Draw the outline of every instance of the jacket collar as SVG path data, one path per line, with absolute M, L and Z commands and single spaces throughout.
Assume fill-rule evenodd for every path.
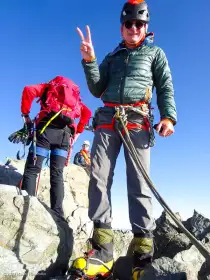
M 145 45 L 153 45 L 154 41 L 154 33 L 152 32 L 148 33 L 147 32 L 145 39 L 140 45 L 135 48 L 136 49 L 140 48 Z M 123 40 L 109 55 L 109 56 L 113 56 L 120 51 L 123 50 L 127 49 Z

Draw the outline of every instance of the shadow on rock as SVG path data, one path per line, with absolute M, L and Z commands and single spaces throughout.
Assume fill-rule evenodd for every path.
M 209 260 L 205 262 L 204 262 L 198 274 L 198 280 L 210 280 L 210 260 Z
M 72 254 L 73 248 L 73 231 L 69 226 L 66 220 L 55 212 L 53 210 L 49 209 L 47 205 L 40 201 L 40 202 L 51 215 L 53 211 L 52 219 L 53 218 L 57 226 L 57 227 L 59 234 L 60 242 L 58 246 L 57 253 L 57 259 L 53 262 L 51 264 L 47 269 L 38 272 L 34 280 L 48 280 L 52 278 L 50 277 L 54 277 L 51 279 L 60 279 L 60 277 L 64 277 L 64 276 L 68 269 L 68 265 Z M 69 239 L 69 231 L 71 231 L 71 235 Z M 61 240 L 65 240 L 66 242 L 61 243 Z
M 22 237 L 24 233 L 24 230 L 27 219 L 27 215 L 28 215 L 30 199 L 29 196 L 23 196 L 24 201 L 23 210 L 22 218 L 20 224 L 19 228 L 16 235 L 14 249 L 13 249 L 19 262 L 20 263 L 22 264 L 25 271 L 24 275 L 23 276 L 22 280 L 26 280 L 28 276 L 29 272 L 28 268 L 27 270 L 27 265 L 23 263 L 20 254 L 20 242 Z M 18 194 L 22 194 L 21 190 L 17 189 L 18 190 Z

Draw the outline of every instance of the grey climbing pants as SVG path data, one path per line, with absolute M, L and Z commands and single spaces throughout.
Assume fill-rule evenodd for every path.
M 111 189 L 116 161 L 122 145 L 124 145 L 118 131 L 105 128 L 96 128 L 91 154 L 91 173 L 89 187 L 89 218 L 95 222 L 111 223 L 112 219 L 111 198 Z M 126 164 L 127 185 L 129 212 L 129 217 L 133 232 L 136 233 L 150 234 L 155 228 L 155 223 L 152 214 L 151 192 L 141 173 L 137 168 L 131 156 L 126 147 L 124 147 L 124 153 Z M 150 161 L 150 149 L 148 145 L 149 141 L 149 131 L 142 129 L 134 130 L 130 130 L 130 136 L 138 154 L 139 158 L 147 172 L 149 173 Z M 111 122 L 113 115 L 103 111 L 99 113 L 98 120 L 99 125 Z M 130 117 L 133 123 L 143 123 L 143 118 L 140 116 L 134 115 Z

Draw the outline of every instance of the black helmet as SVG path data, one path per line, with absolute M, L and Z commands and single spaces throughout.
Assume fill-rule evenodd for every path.
M 122 24 L 129 20 L 140 20 L 145 23 L 149 23 L 150 17 L 150 16 L 147 4 L 144 0 L 128 0 L 128 2 L 124 4 L 121 14 L 120 20 Z

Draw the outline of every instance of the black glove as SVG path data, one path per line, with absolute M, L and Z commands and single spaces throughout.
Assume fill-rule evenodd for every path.
M 33 128 L 33 123 L 30 118 L 28 114 L 22 114 L 22 116 L 24 119 L 24 124 L 23 128 L 11 134 L 8 138 L 9 141 L 16 144 L 20 143 L 20 142 L 25 145 L 29 145 L 32 140 L 33 136 L 32 130 Z
M 23 128 L 11 134 L 8 138 L 9 141 L 15 144 L 17 144 L 21 142 L 21 143 L 25 145 L 29 145 L 31 143 L 33 136 L 30 130 L 28 129 L 26 123 Z
M 17 144 L 21 142 L 21 143 L 25 145 L 29 145 L 32 139 L 32 137 L 30 137 L 30 135 L 27 129 L 25 127 L 11 134 L 8 138 L 9 141 L 15 144 Z

